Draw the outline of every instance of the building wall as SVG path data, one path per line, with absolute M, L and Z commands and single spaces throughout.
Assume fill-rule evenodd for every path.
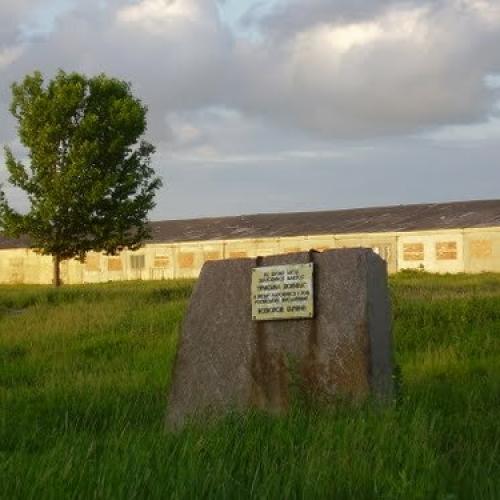
M 405 269 L 419 269 L 423 268 L 427 271 L 437 273 L 457 273 L 465 271 L 463 249 L 463 231 L 458 230 L 443 232 L 422 232 L 418 234 L 403 234 L 398 237 L 398 270 Z
M 494 272 L 500 272 L 500 228 L 491 228 L 489 229 L 469 229 L 464 231 L 464 238 L 463 242 L 464 254 L 464 267 L 466 272 L 471 273 L 477 273 L 486 270 Z
M 321 251 L 337 248 L 370 247 L 387 261 L 389 273 L 407 269 L 424 269 L 429 272 L 444 273 L 457 273 L 461 272 L 476 273 L 487 271 L 500 272 L 500 227 L 489 228 L 391 233 L 373 233 L 249 239 L 192 242 L 165 244 L 148 244 L 135 252 L 125 251 L 116 257 L 90 252 L 84 264 L 74 260 L 62 262 L 61 271 L 63 282 L 69 284 L 132 280 L 154 280 L 197 277 L 204 263 L 210 260 L 253 257 L 313 250 Z M 42 256 L 28 249 L 0 250 L 0 284 L 46 284 L 52 282 L 52 259 L 48 256 Z
M 337 248 L 351 248 L 358 247 L 371 248 L 387 262 L 389 274 L 398 271 L 398 260 L 397 252 L 398 248 L 397 244 L 398 236 L 394 233 L 366 233 L 368 234 L 348 235 L 341 235 L 336 237 Z

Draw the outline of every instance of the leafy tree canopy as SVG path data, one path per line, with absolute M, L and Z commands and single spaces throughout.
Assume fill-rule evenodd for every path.
M 23 234 L 29 236 L 32 247 L 44 254 L 53 255 L 58 267 L 61 260 L 72 258 L 84 259 L 87 252 L 91 250 L 113 254 L 125 248 L 136 249 L 148 235 L 147 214 L 154 206 L 154 197 L 161 184 L 150 163 L 154 147 L 140 138 L 146 130 L 147 108 L 132 94 L 130 84 L 104 75 L 88 78 L 81 74 L 60 72 L 46 85 L 40 72 L 27 75 L 22 82 L 12 84 L 12 100 L 10 110 L 17 121 L 19 138 L 28 153 L 26 162 L 19 161 L 9 148 L 5 148 L 6 167 L 9 174 L 9 183 L 25 191 L 29 201 L 29 211 L 23 214 L 12 208 L 6 198 L 4 191 L 0 189 L 0 226 L 7 235 L 17 237 Z

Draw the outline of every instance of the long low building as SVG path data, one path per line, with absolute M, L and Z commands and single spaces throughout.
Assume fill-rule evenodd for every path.
M 209 260 L 253 257 L 304 251 L 354 247 L 370 247 L 387 261 L 389 272 L 393 273 L 405 269 L 419 269 L 439 273 L 459 273 L 500 272 L 500 200 L 476 201 L 411 205 L 314 212 L 251 215 L 245 216 L 152 222 L 152 237 L 138 251 L 124 251 L 115 257 L 97 253 L 89 253 L 84 263 L 74 260 L 63 262 L 61 267 L 62 281 L 69 284 L 104 282 L 122 280 L 154 280 L 197 277 L 204 263 Z M 50 256 L 43 256 L 30 249 L 26 239 L 11 240 L 0 236 L 0 283 L 17 284 L 48 284 L 52 282 L 52 260 Z

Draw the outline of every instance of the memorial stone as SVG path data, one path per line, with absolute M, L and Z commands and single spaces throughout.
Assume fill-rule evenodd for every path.
M 386 263 L 370 249 L 340 249 L 322 252 L 308 252 L 251 259 L 241 259 L 206 262 L 195 287 L 184 322 L 174 369 L 167 410 L 167 428 L 178 429 L 192 416 L 221 416 L 228 412 L 256 408 L 277 413 L 286 412 L 294 395 L 301 393 L 308 398 L 318 398 L 333 402 L 342 399 L 360 401 L 371 395 L 387 400 L 392 394 L 392 365 L 391 318 Z

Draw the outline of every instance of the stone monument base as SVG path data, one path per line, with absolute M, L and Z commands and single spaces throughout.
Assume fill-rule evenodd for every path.
M 195 287 L 184 322 L 174 369 L 166 417 L 168 429 L 178 429 L 190 416 L 211 414 L 218 417 L 230 411 L 257 408 L 278 413 L 286 411 L 297 389 L 307 397 L 336 401 L 339 397 L 359 401 L 371 394 L 379 398 L 390 398 L 392 391 L 392 361 L 391 318 L 386 263 L 370 249 L 339 249 L 321 253 L 309 252 L 258 258 L 206 262 Z M 252 269 L 256 267 L 307 263 L 314 263 L 313 293 L 314 297 L 314 314 L 312 319 L 292 319 L 256 322 L 252 317 L 251 286 Z

